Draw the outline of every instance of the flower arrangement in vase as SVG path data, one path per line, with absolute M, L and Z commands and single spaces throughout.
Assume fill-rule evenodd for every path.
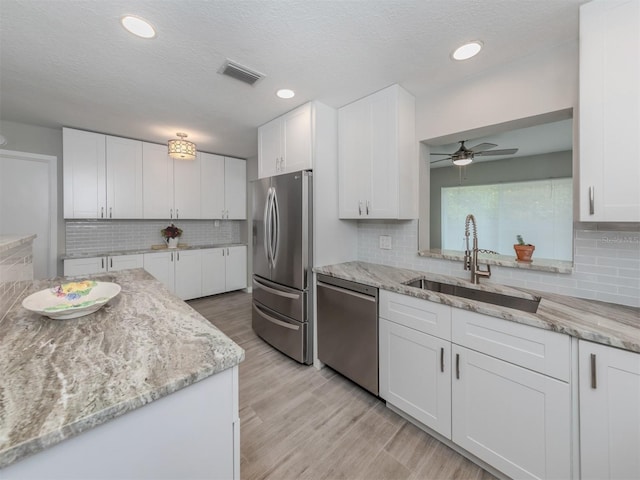
M 173 223 L 161 230 L 161 233 L 167 244 L 168 248 L 177 248 L 179 239 L 183 232 L 183 230 L 177 227 Z
M 517 239 L 518 243 L 513 245 L 515 250 L 518 262 L 524 262 L 528 263 L 532 262 L 532 257 L 535 246 L 531 244 L 526 244 L 523 239 L 521 235 L 517 235 Z

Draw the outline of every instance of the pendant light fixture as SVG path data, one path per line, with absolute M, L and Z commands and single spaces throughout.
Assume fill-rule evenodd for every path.
M 188 135 L 184 133 L 178 132 L 176 135 L 181 138 L 173 139 L 168 141 L 168 152 L 169 156 L 175 159 L 192 160 L 196 158 L 196 145 L 192 142 L 185 140 Z

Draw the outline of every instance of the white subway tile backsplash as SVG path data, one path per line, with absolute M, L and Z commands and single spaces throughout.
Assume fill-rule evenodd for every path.
M 640 279 L 640 233 L 635 231 L 608 231 L 575 229 L 574 234 L 574 273 L 562 274 L 497 267 L 492 267 L 492 277 L 489 282 L 498 283 L 590 299 L 594 299 L 636 307 L 640 307 L 640 286 L 636 280 Z M 466 278 L 468 273 L 463 270 L 461 262 L 421 257 L 417 255 L 417 221 L 360 221 L 358 225 L 358 260 Z M 392 237 L 392 250 L 381 250 L 378 246 L 379 235 L 388 235 Z
M 147 248 L 164 242 L 160 232 L 164 228 L 170 223 L 164 220 L 75 220 L 66 222 L 66 254 L 97 254 L 112 251 L 134 250 Z M 221 220 L 217 221 L 209 220 L 178 220 L 173 223 L 184 231 L 179 241 L 192 246 L 216 244 L 241 243 L 240 232 L 241 221 Z

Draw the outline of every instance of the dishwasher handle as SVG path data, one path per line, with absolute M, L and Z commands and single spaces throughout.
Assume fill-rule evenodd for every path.
M 327 284 L 317 280 L 317 286 L 325 288 L 339 292 L 344 294 L 349 295 L 368 301 L 375 302 L 377 301 L 376 297 L 364 294 L 359 293 L 354 291 L 342 288 Z

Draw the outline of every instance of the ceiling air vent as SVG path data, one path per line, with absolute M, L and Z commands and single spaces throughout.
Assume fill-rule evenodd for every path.
M 234 78 L 250 85 L 253 85 L 264 77 L 264 75 L 260 73 L 253 71 L 246 67 L 231 61 L 227 60 L 220 70 L 220 73 Z

